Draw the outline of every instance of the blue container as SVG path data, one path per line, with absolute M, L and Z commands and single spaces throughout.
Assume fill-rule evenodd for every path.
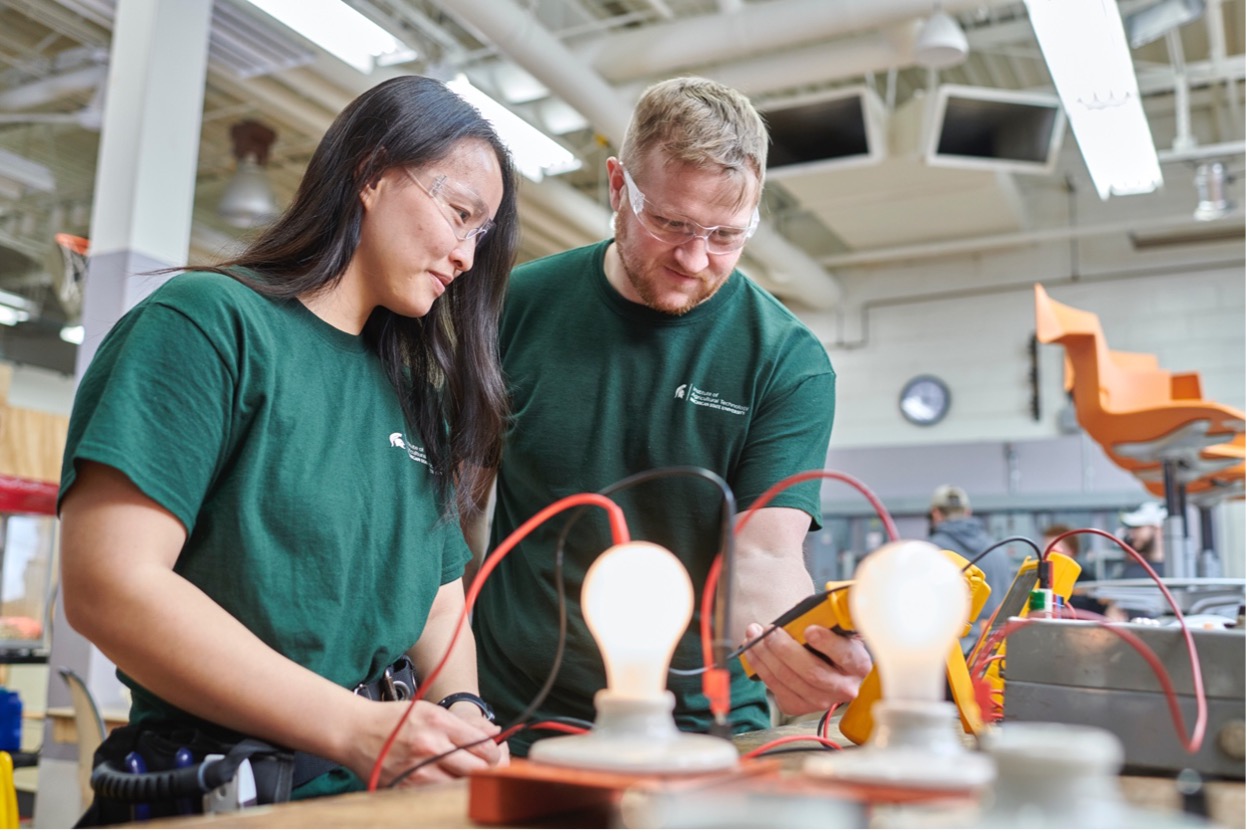
M 22 731 L 22 701 L 18 692 L 6 689 L 0 688 L 0 749 L 9 752 L 20 750 Z

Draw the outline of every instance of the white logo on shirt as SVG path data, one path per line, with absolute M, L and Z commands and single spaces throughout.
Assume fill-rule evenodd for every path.
M 686 395 L 687 384 L 681 384 L 675 391 L 674 398 L 684 399 Z
M 391 447 L 405 448 L 410 459 L 416 462 L 429 466 L 429 462 L 426 455 L 423 447 L 419 447 L 405 441 L 402 432 L 394 432 L 389 435 L 388 442 Z
M 739 416 L 744 416 L 749 412 L 750 406 L 734 403 L 720 397 L 719 392 L 712 392 L 700 389 L 692 385 L 682 385 L 677 390 L 677 395 L 693 405 L 715 409 Z

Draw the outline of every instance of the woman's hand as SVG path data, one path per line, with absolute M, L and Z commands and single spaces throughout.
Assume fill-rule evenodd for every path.
M 367 783 L 383 744 L 410 705 L 412 708 L 385 759 L 378 784 L 379 788 L 387 787 L 406 770 L 426 760 L 462 745 L 471 745 L 441 758 L 407 775 L 399 784 L 416 785 L 447 781 L 467 775 L 475 770 L 506 763 L 509 759 L 506 746 L 497 744 L 491 739 L 500 732 L 498 727 L 487 721 L 474 706 L 475 718 L 465 710 L 462 717 L 455 712 L 427 702 L 375 702 L 361 699 L 361 706 L 367 713 L 365 732 L 353 734 L 351 751 L 340 760 Z

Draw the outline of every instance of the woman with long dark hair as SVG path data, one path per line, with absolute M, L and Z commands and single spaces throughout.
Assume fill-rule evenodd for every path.
M 460 578 L 470 555 L 456 522 L 482 493 L 479 473 L 497 466 L 506 412 L 496 348 L 498 315 L 518 236 L 515 175 L 505 149 L 480 113 L 435 80 L 411 76 L 387 81 L 359 96 L 335 120 L 312 157 L 291 207 L 233 262 L 177 274 L 127 313 L 107 335 L 82 381 L 71 418 L 61 486 L 63 604 L 70 623 L 113 660 L 132 695 L 131 727 L 195 727 L 257 738 L 327 764 L 302 785 L 296 756 L 295 797 L 359 789 L 408 704 L 361 697 L 352 690 L 385 694 L 407 661 L 423 676 L 442 658 L 465 602 Z M 478 696 L 474 644 L 465 632 L 423 702 L 415 705 L 383 763 L 382 785 L 424 759 L 499 732 Z M 406 783 L 446 779 L 506 760 L 505 750 L 486 740 L 414 771 Z

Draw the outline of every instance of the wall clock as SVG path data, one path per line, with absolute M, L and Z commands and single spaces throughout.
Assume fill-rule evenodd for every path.
M 931 426 L 941 421 L 947 413 L 951 402 L 949 387 L 938 377 L 926 374 L 914 377 L 905 383 L 899 397 L 899 408 L 903 416 L 912 423 L 921 426 Z

